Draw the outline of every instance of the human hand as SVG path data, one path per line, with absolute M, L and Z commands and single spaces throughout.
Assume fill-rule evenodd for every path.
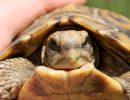
M 33 20 L 34 20 L 41 15 L 46 13 L 56 8 L 60 7 L 69 3 L 85 4 L 85 0 L 1 0 L 0 3 L 0 23 L 0 52 L 2 52 L 12 41 L 16 36 L 30 24 L 31 24 Z

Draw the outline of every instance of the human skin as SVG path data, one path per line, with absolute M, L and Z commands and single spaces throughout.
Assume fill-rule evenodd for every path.
M 56 8 L 61 7 L 69 3 L 84 4 L 85 2 L 85 0 L 0 0 L 0 32 L 0 53 L 9 46 L 13 39 L 23 30 L 34 20 L 41 15 L 51 11 L 52 10 Z

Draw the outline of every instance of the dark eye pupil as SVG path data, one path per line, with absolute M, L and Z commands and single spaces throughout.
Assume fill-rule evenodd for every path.
M 91 38 L 87 37 L 86 38 L 83 44 L 82 43 L 82 48 L 84 48 L 86 46 L 90 39 Z
M 52 50 L 56 51 L 60 51 L 60 46 L 56 43 L 54 39 L 51 39 L 49 42 L 49 48 Z

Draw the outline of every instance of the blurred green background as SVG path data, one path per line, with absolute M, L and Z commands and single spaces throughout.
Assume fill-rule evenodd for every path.
M 122 14 L 123 15 L 124 15 L 130 18 L 130 0 L 88 0 L 87 4 L 85 4 L 93 7 L 103 8 L 111 10 Z

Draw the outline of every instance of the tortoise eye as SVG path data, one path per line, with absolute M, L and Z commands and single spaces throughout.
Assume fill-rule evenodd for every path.
M 50 49 L 56 51 L 60 51 L 60 47 L 56 42 L 54 39 L 50 39 L 50 40 L 48 45 Z
M 86 47 L 86 46 L 89 41 L 91 39 L 87 36 L 85 40 L 82 45 L 82 48 Z

